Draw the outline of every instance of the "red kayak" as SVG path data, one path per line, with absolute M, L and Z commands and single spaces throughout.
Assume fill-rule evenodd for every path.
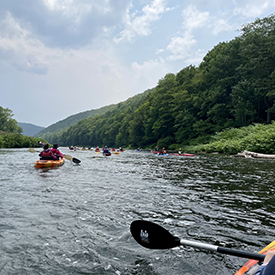
M 180 154 L 176 153 L 177 154 L 171 154 L 169 155 L 182 156 L 195 156 L 195 154 L 191 154 L 185 153 Z
M 161 153 L 161 151 L 152 151 L 151 149 L 151 153 L 158 154 L 156 153 Z

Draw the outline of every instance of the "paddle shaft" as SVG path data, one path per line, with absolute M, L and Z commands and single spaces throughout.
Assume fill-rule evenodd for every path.
M 201 249 L 205 249 L 211 251 L 234 256 L 240 257 L 257 260 L 259 261 L 263 261 L 265 257 L 265 255 L 260 254 L 256 253 L 252 253 L 243 251 L 239 251 L 226 248 L 208 244 L 181 239 L 180 241 L 180 245 L 184 245 L 193 247 Z

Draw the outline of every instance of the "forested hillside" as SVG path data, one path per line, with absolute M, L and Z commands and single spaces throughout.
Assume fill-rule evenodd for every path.
M 130 102 L 101 115 L 81 120 L 76 124 L 61 132 L 43 137 L 51 142 L 57 142 L 63 145 L 86 145 L 95 146 L 99 145 L 137 147 L 146 147 L 155 145 L 169 147 L 171 148 L 180 145 L 203 143 L 208 141 L 210 136 L 226 128 L 247 126 L 253 123 L 271 123 L 275 118 L 275 17 L 272 15 L 263 19 L 258 19 L 254 22 L 246 25 L 241 28 L 240 36 L 228 42 L 223 42 L 214 47 L 204 58 L 201 64 L 197 67 L 191 65 L 183 69 L 175 75 L 170 73 L 158 81 L 158 85 L 135 105 Z
M 84 144 L 88 145 L 92 143 L 87 142 L 87 136 L 86 131 L 90 131 L 89 130 L 91 126 L 93 129 L 93 125 L 94 121 L 98 121 L 102 120 L 105 121 L 105 119 L 112 118 L 112 122 L 115 122 L 116 118 L 116 114 L 122 113 L 122 116 L 127 110 L 131 110 L 132 114 L 138 107 L 147 95 L 154 90 L 148 90 L 143 93 L 130 98 L 124 102 L 119 103 L 115 105 L 106 106 L 100 109 L 101 115 L 93 116 L 89 116 L 88 118 L 80 120 L 78 123 L 74 124 L 65 130 L 61 131 L 48 132 L 40 136 L 50 142 L 55 143 L 57 142 L 61 145 L 79 144 L 83 145 Z M 95 126 L 99 128 L 97 130 L 101 132 L 105 132 L 108 127 L 108 135 L 114 135 L 116 138 L 116 133 L 112 131 L 112 126 L 110 129 L 107 124 L 104 123 L 97 126 Z M 97 142 L 102 143 L 99 137 L 98 139 L 94 141 L 96 145 Z M 73 133 L 71 132 L 71 128 L 75 132 Z M 70 132 L 69 136 L 68 136 L 68 131 Z M 119 118 L 118 124 L 120 120 Z M 35 135 L 39 136 L 39 134 Z
M 72 115 L 65 119 L 53 124 L 46 128 L 42 130 L 34 136 L 39 137 L 45 137 L 43 136 L 47 133 L 55 133 L 65 129 L 76 123 L 81 120 L 87 118 L 91 116 L 95 116 L 100 115 L 104 113 L 109 110 L 111 110 L 115 108 L 115 105 L 113 104 L 111 105 L 105 106 L 99 109 L 96 109 L 83 112 L 73 115 Z

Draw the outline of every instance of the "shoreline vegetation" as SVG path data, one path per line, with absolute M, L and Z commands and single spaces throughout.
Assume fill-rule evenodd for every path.
M 256 124 L 250 125 L 246 127 L 226 129 L 212 136 L 209 142 L 205 144 L 200 144 L 192 146 L 181 146 L 185 151 L 189 151 L 193 153 L 205 152 L 206 153 L 214 153 L 214 152 L 233 155 L 234 154 L 238 154 L 244 151 L 248 151 L 260 154 L 275 154 L 275 121 L 271 122 L 273 123 L 267 125 L 263 124 Z
M 275 159 L 275 120 L 272 123 L 267 125 L 263 124 L 254 124 L 246 127 L 226 129 L 212 136 L 208 143 L 184 146 L 179 144 L 173 144 L 166 149 L 170 151 L 176 151 L 180 148 L 182 148 L 183 152 L 194 153 L 215 153 L 231 155 L 248 158 Z M 25 136 L 21 134 L 15 133 L 0 132 L 0 148 L 24 148 L 37 147 L 39 141 L 48 142 L 44 140 L 41 140 L 40 138 Z M 151 148 L 143 148 L 146 150 L 150 150 L 154 148 L 152 145 Z M 135 149 L 129 147 L 126 149 Z
M 0 131 L 0 148 L 25 148 L 38 147 L 38 143 L 39 141 L 43 142 L 47 142 L 46 141 L 40 138 L 31 137 L 29 136 L 23 135 L 19 133 L 12 133 Z

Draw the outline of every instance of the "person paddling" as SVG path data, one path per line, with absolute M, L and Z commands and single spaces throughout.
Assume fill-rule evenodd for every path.
M 39 154 L 41 160 L 57 160 L 57 158 L 49 148 L 49 144 L 47 143 L 46 142 L 43 146 L 43 149 L 45 149 L 41 152 Z
M 58 144 L 54 144 L 52 150 L 51 148 L 51 152 L 55 155 L 57 159 L 62 158 L 63 158 L 63 154 L 58 150 Z
M 110 152 L 107 146 L 105 146 L 103 150 L 103 155 L 106 156 L 106 154 L 110 154 Z
M 167 153 L 165 149 L 165 147 L 163 147 L 161 152 L 158 154 L 163 155 L 165 155 Z

